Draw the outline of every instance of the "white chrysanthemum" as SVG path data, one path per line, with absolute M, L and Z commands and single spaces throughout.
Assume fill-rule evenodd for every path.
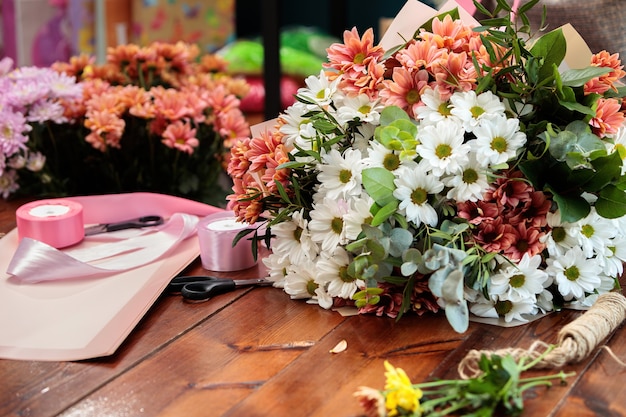
M 536 255 L 531 258 L 526 252 L 520 261 L 517 265 L 510 265 L 492 276 L 489 290 L 490 294 L 494 294 L 499 296 L 503 296 L 507 299 L 515 302 L 528 299 L 535 302 L 537 294 L 542 293 L 549 278 L 547 273 L 539 268 L 542 260 L 541 255 Z
M 315 296 L 307 301 L 308 304 L 316 304 L 325 309 L 330 309 L 333 304 L 333 299 L 331 295 L 327 292 L 324 286 L 320 285 L 315 290 Z
M 309 223 L 309 228 L 312 240 L 320 244 L 322 251 L 327 252 L 331 251 L 338 245 L 346 244 L 347 240 L 345 226 L 343 218 L 346 212 L 346 206 L 338 204 L 336 200 L 326 198 L 314 205 L 310 213 L 311 219 Z
M 349 209 L 344 216 L 344 224 L 346 232 L 346 238 L 350 240 L 356 240 L 362 229 L 362 225 L 372 219 L 372 215 L 370 209 L 374 201 L 368 194 L 364 193 L 359 197 L 351 199 L 349 203 L 350 205 Z
M 610 277 L 617 277 L 622 275 L 623 271 L 623 266 L 626 261 L 626 237 L 621 235 L 620 235 L 612 239 L 605 254 L 600 254 L 596 255 L 596 258 L 602 267 L 603 272 Z
M 269 255 L 262 258 L 263 263 L 267 269 L 267 279 L 273 282 L 273 286 L 277 288 L 284 288 L 285 281 L 287 274 L 291 267 L 291 263 L 287 257 L 283 257 L 278 254 L 272 252 Z
M 399 210 L 403 212 L 408 220 L 419 226 L 424 223 L 434 227 L 438 221 L 438 215 L 432 206 L 429 202 L 429 196 L 442 192 L 444 185 L 434 174 L 425 173 L 421 170 L 404 169 L 398 170 L 398 176 L 394 181 L 397 188 L 393 191 L 394 198 L 400 199 Z
M 450 102 L 442 100 L 438 87 L 433 88 L 427 87 L 421 95 L 421 101 L 425 104 L 416 108 L 416 117 L 420 122 L 420 126 L 435 125 L 440 121 L 447 119 L 452 119 L 460 123 L 461 122 L 459 118 L 451 113 L 451 109 L 452 107 Z
M 554 305 L 553 301 L 554 295 L 549 290 L 545 289 L 541 293 L 537 295 L 536 305 L 541 312 L 546 313 L 554 310 Z M 552 282 L 552 279 L 547 282 Z
M 548 258 L 546 272 L 554 278 L 555 282 L 558 286 L 559 293 L 568 301 L 574 298 L 579 299 L 583 299 L 586 293 L 593 293 L 601 284 L 601 280 L 599 277 L 602 272 L 601 267 L 595 259 L 587 259 L 580 247 L 574 247 L 561 256 L 554 258 Z
M 367 95 L 363 94 L 360 94 L 356 96 L 342 96 L 340 100 L 335 100 L 335 104 L 337 108 L 337 112 L 336 119 L 342 126 L 356 119 L 362 122 L 371 123 L 377 125 L 379 124 L 380 116 L 380 112 L 384 109 L 384 105 L 378 100 L 371 101 Z
M 307 260 L 312 260 L 316 258 L 319 251 L 318 245 L 311 239 L 311 235 L 307 225 L 307 220 L 303 216 L 301 212 L 294 212 L 291 219 L 284 221 L 272 226 L 272 232 L 275 236 L 272 243 L 272 247 L 273 253 L 278 255 L 282 258 L 288 258 L 292 263 L 297 264 L 301 263 Z
M 485 192 L 489 189 L 490 185 L 487 178 L 486 172 L 486 168 L 481 165 L 477 160 L 473 151 L 469 156 L 469 162 L 462 168 L 461 172 L 456 173 L 443 179 L 445 186 L 450 188 L 447 193 L 446 197 L 454 200 L 458 202 L 470 201 L 475 202 L 482 199 Z
M 488 300 L 482 297 L 477 302 L 470 305 L 470 311 L 477 316 L 489 318 L 502 318 L 508 323 L 514 320 L 525 322 L 529 321 L 522 315 L 531 315 L 536 313 L 537 308 L 532 300 L 524 299 L 525 300 L 514 301 L 502 298 L 496 297 L 492 300 Z
M 364 123 L 358 126 L 354 135 L 353 139 L 352 148 L 360 150 L 364 158 L 368 156 L 368 149 L 369 145 L 372 140 L 377 125 L 369 123 Z
M 360 151 L 353 149 L 346 149 L 342 155 L 339 151 L 333 149 L 322 156 L 322 163 L 318 165 L 319 172 L 317 178 L 321 184 L 319 186 L 320 192 L 324 192 L 326 196 L 332 199 L 345 198 L 356 195 L 360 195 L 362 190 L 361 185 L 361 173 L 364 167 L 363 160 Z
M 462 121 L 464 128 L 468 131 L 474 131 L 475 127 L 479 126 L 484 119 L 496 116 L 500 116 L 504 117 L 505 107 L 498 97 L 489 91 L 484 92 L 477 96 L 474 90 L 462 92 L 456 92 L 451 96 L 450 101 L 452 105 L 451 114 L 457 117 Z
M 613 221 L 600 216 L 592 206 L 591 212 L 585 218 L 575 222 L 574 226 L 580 230 L 577 234 L 578 242 L 582 249 L 585 256 L 589 258 L 596 254 L 607 255 L 608 247 L 611 243 L 611 239 L 616 236 L 616 229 Z
M 308 105 L 310 109 L 318 109 L 330 105 L 337 90 L 338 83 L 341 79 L 341 75 L 332 81 L 328 79 L 324 70 L 321 70 L 319 76 L 312 75 L 306 78 L 305 81 L 306 87 L 298 88 L 297 95 L 315 104 Z
M 285 110 L 279 117 L 285 122 L 279 127 L 279 132 L 284 135 L 284 142 L 287 147 L 291 147 L 297 142 L 302 148 L 301 144 L 305 144 L 307 149 L 311 149 L 311 139 L 316 136 L 311 120 L 303 116 L 309 111 L 303 103 L 296 102 Z
M 572 303 L 572 307 L 579 306 L 586 309 L 592 306 L 596 302 L 599 295 L 607 293 L 615 289 L 616 282 L 615 278 L 609 277 L 602 273 L 599 277 L 601 281 L 601 283 L 594 293 L 588 295 L 581 300 L 578 300 Z
M 407 166 L 408 164 L 411 168 L 415 169 L 417 165 L 413 159 L 408 157 L 402 158 L 400 152 L 389 149 L 379 142 L 374 140 L 369 143 L 368 156 L 362 160 L 366 167 L 379 167 L 384 168 L 391 172 L 393 172 L 402 166 Z
M 419 131 L 418 136 L 420 143 L 417 145 L 416 150 L 423 160 L 427 168 L 431 169 L 435 175 L 440 176 L 444 174 L 450 174 L 458 171 L 468 163 L 468 155 L 471 150 L 471 146 L 463 141 L 465 132 L 461 125 L 451 120 L 443 120 L 432 126 L 426 126 Z
M 300 264 L 293 265 L 288 270 L 284 280 L 284 291 L 289 295 L 291 299 L 309 299 L 316 296 L 315 290 L 321 285 L 316 281 L 314 273 L 315 269 L 315 265 L 314 261 L 306 261 Z
M 363 283 L 363 282 L 347 275 L 347 268 L 351 260 L 347 251 L 341 247 L 336 247 L 329 255 L 320 257 L 316 263 L 317 269 L 317 281 L 327 283 L 326 288 L 327 293 L 332 297 L 339 297 L 345 299 L 350 299 L 358 289 L 358 285 Z
M 519 131 L 519 120 L 502 116 L 487 119 L 473 130 L 476 138 L 468 142 L 477 153 L 477 159 L 485 165 L 497 165 L 502 164 L 516 157 L 518 150 L 524 146 L 526 142 L 526 135 Z
M 550 228 L 549 232 L 540 238 L 540 242 L 545 244 L 550 257 L 557 257 L 562 255 L 571 248 L 578 246 L 577 234 L 579 229 L 573 224 L 561 221 L 561 215 L 559 209 L 555 212 L 548 212 L 546 218 L 547 224 Z

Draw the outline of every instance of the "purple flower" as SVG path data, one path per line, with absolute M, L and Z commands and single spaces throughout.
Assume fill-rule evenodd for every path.
M 43 123 L 47 121 L 51 121 L 55 123 L 60 124 L 67 122 L 67 118 L 64 115 L 64 108 L 60 103 L 47 100 L 42 100 L 32 105 L 26 119 L 30 122 L 38 122 Z
M 6 156 L 10 156 L 17 152 L 21 149 L 25 149 L 28 138 L 28 136 L 24 135 L 32 129 L 28 124 L 23 114 L 15 112 L 8 112 L 0 112 L 0 153 Z
M 17 183 L 18 177 L 17 172 L 13 170 L 9 170 L 4 172 L 0 177 L 0 193 L 5 200 L 9 195 L 19 189 L 19 184 Z

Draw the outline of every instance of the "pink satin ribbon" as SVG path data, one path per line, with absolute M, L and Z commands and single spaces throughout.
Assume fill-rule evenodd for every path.
M 207 270 L 224 272 L 229 271 L 236 271 L 250 268 L 257 263 L 252 250 L 252 243 L 247 237 L 241 238 L 233 248 L 233 243 L 234 239 L 239 232 L 249 227 L 246 223 L 237 222 L 235 214 L 231 211 L 226 211 L 221 213 L 217 213 L 207 216 L 201 220 L 198 226 L 198 236 L 202 266 Z M 231 227 L 223 229 L 211 227 L 222 221 Z
M 121 194 L 67 198 L 83 205 L 84 222 L 88 224 L 108 223 L 146 215 L 159 215 L 169 219 L 166 224 L 155 231 L 148 231 L 126 239 L 118 240 L 107 238 L 111 242 L 88 248 L 72 248 L 62 251 L 39 241 L 29 238 L 22 238 L 6 272 L 14 277 L 19 281 L 25 283 L 66 279 L 77 279 L 87 277 L 99 277 L 120 272 L 153 262 L 164 256 L 180 242 L 194 235 L 199 221 L 198 216 L 206 216 L 223 210 L 205 204 L 167 195 L 147 193 Z M 98 242 L 104 240 L 96 235 L 92 241 Z M 91 237 L 87 237 L 84 241 L 88 243 Z

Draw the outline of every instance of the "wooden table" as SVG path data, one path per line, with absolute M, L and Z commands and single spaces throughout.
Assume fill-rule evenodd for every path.
M 536 339 L 553 342 L 559 329 L 582 313 L 565 310 L 520 327 L 505 328 L 473 323 L 464 335 L 453 332 L 442 315 L 425 317 L 407 316 L 399 321 L 371 316 L 345 316 L 291 299 L 281 289 L 265 288 L 241 289 L 200 304 L 185 303 L 177 296 L 162 295 L 114 355 L 103 358 L 74 362 L 41 362 L 0 360 L 0 414 L 16 416 L 247 416 L 298 416 L 341 417 L 362 415 L 362 410 L 352 394 L 361 384 L 382 389 L 384 382 L 383 360 L 403 368 L 414 382 L 435 378 L 457 378 L 457 364 L 471 348 L 490 349 L 513 346 L 527 347 Z M 525 416 L 626 416 L 626 372 L 603 350 L 597 349 L 586 361 L 564 368 L 577 373 L 566 385 L 532 390 L 525 403 Z M 14 212 L 19 203 L 0 201 L 0 234 L 15 228 Z M 607 344 L 620 358 L 626 358 L 626 329 L 622 327 L 607 339 Z M 343 338 L 347 341 L 347 351 L 335 354 L 328 352 Z M 189 266 L 189 273 L 203 273 L 200 261 Z M 249 270 L 236 274 L 240 277 L 255 276 L 257 271 Z

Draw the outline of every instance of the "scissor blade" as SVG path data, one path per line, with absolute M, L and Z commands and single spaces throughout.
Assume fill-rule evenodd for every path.
M 255 278 L 253 279 L 237 280 L 233 280 L 235 284 L 237 287 L 242 286 L 255 286 L 253 285 L 263 286 L 272 285 L 273 283 L 272 281 L 262 278 Z
M 85 236 L 89 236 L 97 234 L 99 234 L 107 232 L 107 225 L 105 224 L 99 224 L 101 225 L 97 225 L 86 227 L 85 230 Z

